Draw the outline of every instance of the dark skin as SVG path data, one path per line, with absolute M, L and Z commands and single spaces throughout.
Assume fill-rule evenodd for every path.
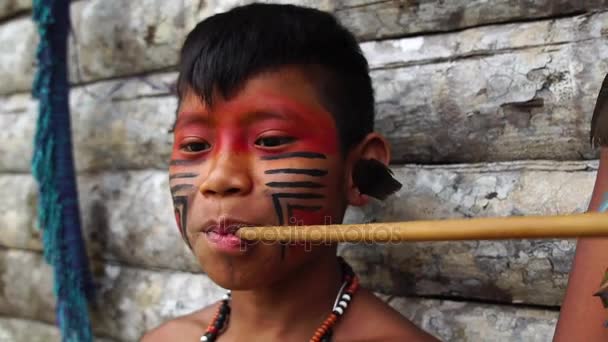
M 599 289 L 608 265 L 608 238 L 586 238 L 578 240 L 575 256 L 570 274 L 568 285 L 562 306 L 553 341 L 608 341 L 608 328 L 603 324 L 608 318 L 608 309 L 604 308 L 599 297 L 593 296 Z M 589 211 L 598 211 L 603 203 L 608 192 L 608 74 L 604 80 L 599 92 L 591 123 L 590 135 L 594 144 L 600 146 L 600 162 L 591 201 L 589 205 Z
M 321 101 L 314 82 L 299 67 L 285 67 L 279 70 L 252 77 L 236 95 L 228 100 L 218 97 L 211 109 L 190 93 L 182 99 L 175 131 L 175 140 L 170 171 L 172 192 L 176 205 L 176 219 L 182 233 L 205 272 L 218 285 L 232 290 L 231 313 L 227 330 L 219 336 L 218 341 L 308 341 L 330 312 L 342 281 L 335 245 L 321 245 L 310 248 L 301 245 L 253 244 L 216 234 L 214 230 L 205 230 L 210 221 L 245 222 L 257 225 L 340 223 L 347 205 L 362 206 L 370 199 L 359 192 L 353 181 L 352 172 L 354 164 L 362 158 L 375 159 L 386 165 L 391 157 L 386 139 L 373 132 L 345 155 L 340 151 L 335 121 Z M 333 341 L 437 341 L 432 336 L 424 332 L 367 290 L 361 288 L 334 329 Z M 215 314 L 218 303 L 201 310 L 165 323 L 145 335 L 142 341 L 198 341 Z
M 364 342 L 438 341 L 438 340 L 424 332 L 393 310 L 367 290 L 361 290 L 357 295 L 357 299 L 353 301 L 348 313 L 336 327 L 333 341 Z M 170 341 L 176 339 L 186 341 L 196 341 L 205 331 L 201 326 L 205 327 L 212 319 L 219 304 L 215 304 L 204 309 L 168 322 L 146 335 L 142 341 Z M 272 332 L 265 326 L 234 328 L 230 329 L 217 340 L 222 341 L 308 341 L 310 337 L 309 331 L 313 331 L 317 327 L 309 324 L 307 328 L 300 328 L 297 336 L 291 323 L 283 329 L 274 328 Z M 280 325 L 273 322 L 272 328 Z M 246 328 L 252 328 L 256 330 L 241 330 Z M 277 317 L 283 322 L 283 317 Z
M 598 290 L 608 265 L 608 238 L 586 238 L 578 240 L 576 252 L 566 291 L 554 337 L 554 341 L 558 342 L 577 341 L 608 341 L 608 329 L 603 325 L 608 318 L 608 309 L 604 308 L 599 298 L 592 295 Z M 589 207 L 589 211 L 597 211 L 603 201 L 605 195 L 608 191 L 608 147 L 601 147 L 600 162 L 592 197 Z

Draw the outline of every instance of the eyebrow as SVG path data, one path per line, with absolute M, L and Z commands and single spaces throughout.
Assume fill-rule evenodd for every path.
M 201 116 L 200 113 L 194 112 L 180 112 L 173 126 L 175 128 L 181 125 L 185 125 L 193 123 L 197 123 L 210 124 L 213 120 L 210 118 L 205 116 Z
M 284 115 L 274 112 L 269 111 L 265 111 L 259 110 L 261 111 L 254 111 L 249 114 L 244 118 L 239 121 L 239 124 L 244 125 L 249 125 L 256 122 L 272 119 L 277 119 L 286 121 L 290 120 Z
M 243 126 L 266 120 L 275 119 L 286 121 L 292 121 L 292 115 L 298 118 L 307 120 L 311 119 L 311 114 L 318 113 L 320 112 L 307 106 L 282 99 L 280 99 L 280 106 L 285 108 L 280 110 L 272 109 L 276 106 L 271 106 L 268 108 L 255 108 L 244 117 L 239 120 L 238 124 Z M 203 115 L 204 112 L 192 111 L 185 111 L 183 112 L 179 112 L 172 129 L 174 129 L 179 126 L 194 123 L 198 123 L 212 126 L 215 122 L 214 116 Z M 269 98 L 270 102 L 274 102 L 275 98 Z
M 331 114 L 323 108 L 318 109 L 310 106 L 304 103 L 296 102 L 292 100 L 279 97 L 272 96 L 268 96 L 268 101 L 273 103 L 277 103 L 277 107 L 282 108 L 279 114 L 285 113 L 282 115 L 285 120 L 289 119 L 284 115 L 287 114 L 307 121 L 310 120 L 316 120 L 316 115 L 323 114 Z

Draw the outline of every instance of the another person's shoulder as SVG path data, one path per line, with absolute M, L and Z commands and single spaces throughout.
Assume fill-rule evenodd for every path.
M 431 341 L 437 341 L 439 340 L 418 327 L 409 320 L 369 291 L 362 289 L 355 296 L 349 309 L 349 314 L 345 315 L 341 324 L 343 328 L 336 332 L 336 341 L 385 341 L 389 342 L 394 341 L 418 341 L 422 342 Z
M 172 340 L 180 340 L 184 339 L 197 341 L 205 331 L 210 321 L 212 320 L 219 303 L 216 303 L 205 308 L 194 312 L 168 321 L 149 331 L 141 338 L 141 342 L 161 342 Z

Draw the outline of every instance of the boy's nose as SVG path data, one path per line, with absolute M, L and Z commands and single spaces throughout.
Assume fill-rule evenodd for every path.
M 219 196 L 244 195 L 251 191 L 252 181 L 248 172 L 248 168 L 244 165 L 242 160 L 235 160 L 238 158 L 220 158 L 214 166 L 199 188 L 199 190 L 204 197 L 215 196 Z

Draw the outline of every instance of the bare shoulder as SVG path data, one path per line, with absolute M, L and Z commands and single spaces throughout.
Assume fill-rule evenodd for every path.
M 439 340 L 417 326 L 372 293 L 362 288 L 354 297 L 340 325 L 336 330 L 335 341 L 418 341 L 422 342 Z
M 161 342 L 172 340 L 188 340 L 197 341 L 205 331 L 209 322 L 213 319 L 213 315 L 219 304 L 218 302 L 205 308 L 194 312 L 168 321 L 149 331 L 141 338 L 141 342 Z

